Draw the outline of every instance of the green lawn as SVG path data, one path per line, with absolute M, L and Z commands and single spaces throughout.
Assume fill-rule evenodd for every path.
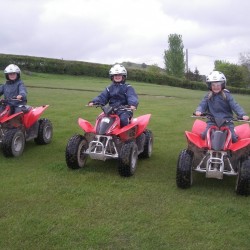
M 135 117 L 147 113 L 152 113 L 149 129 L 154 133 L 154 145 L 152 158 L 138 161 L 136 174 L 128 179 L 119 176 L 116 161 L 100 161 L 88 160 L 86 168 L 74 171 L 68 169 L 65 160 L 65 148 L 68 140 L 74 133 L 83 133 L 77 123 L 78 116 L 94 123 L 96 116 L 100 113 L 99 109 L 84 107 L 87 103 L 109 84 L 109 79 L 58 75 L 36 74 L 31 75 L 22 75 L 23 79 L 27 87 L 29 96 L 28 101 L 31 106 L 50 105 L 43 116 L 51 120 L 54 127 L 54 136 L 51 145 L 39 146 L 32 141 L 26 144 L 23 155 L 18 158 L 5 158 L 0 151 L 0 249 L 40 249 L 139 249 L 188 249 L 192 250 L 199 249 L 249 249 L 250 241 L 249 235 L 250 197 L 238 196 L 234 192 L 236 177 L 226 177 L 222 180 L 208 179 L 202 174 L 195 173 L 193 186 L 187 190 L 177 189 L 175 181 L 176 165 L 179 152 L 186 147 L 185 130 L 190 130 L 194 120 L 190 116 L 206 92 L 128 81 L 135 87 L 140 99 L 139 109 L 135 112 Z M 233 96 L 250 115 L 249 96 L 235 95 Z M 4 81 L 2 75 L 0 81 Z

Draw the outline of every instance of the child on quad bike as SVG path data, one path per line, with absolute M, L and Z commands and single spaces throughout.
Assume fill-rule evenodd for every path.
M 100 160 L 105 161 L 111 159 L 116 159 L 118 163 L 118 171 L 121 177 L 131 177 L 135 172 L 137 165 L 138 158 L 150 158 L 152 153 L 153 143 L 153 133 L 147 127 L 150 120 L 151 114 L 146 114 L 132 119 L 133 112 L 138 105 L 138 98 L 132 86 L 125 83 L 127 76 L 127 72 L 123 65 L 117 64 L 111 68 L 109 72 L 112 82 L 101 94 L 89 102 L 87 106 L 101 107 L 102 111 L 97 117 L 94 125 L 85 119 L 79 118 L 78 124 L 85 134 L 75 134 L 68 141 L 65 152 L 65 157 L 67 165 L 70 169 L 75 169 L 84 168 L 88 157 L 94 160 Z
M 196 116 L 200 116 L 205 113 L 212 118 L 220 118 L 228 120 L 227 124 L 232 134 L 232 141 L 233 143 L 237 142 L 238 138 L 234 130 L 234 125 L 232 121 L 233 119 L 233 111 L 241 119 L 245 120 L 249 120 L 249 116 L 247 116 L 245 112 L 241 106 L 235 101 L 229 91 L 225 89 L 226 85 L 226 78 L 224 74 L 218 71 L 213 71 L 207 76 L 206 81 L 207 86 L 209 91 L 202 100 L 199 105 L 196 109 L 195 114 Z M 207 122 L 207 126 L 204 132 L 201 133 L 202 139 L 205 139 L 208 128 L 216 124 L 210 118 Z
M 20 111 L 18 108 L 19 105 L 26 105 L 27 103 L 27 91 L 25 86 L 23 82 L 20 77 L 21 73 L 21 72 L 20 68 L 16 65 L 15 64 L 11 64 L 6 67 L 4 71 L 5 77 L 7 81 L 4 84 L 0 85 L 0 96 L 4 94 L 4 98 L 8 101 L 12 108 L 12 113 L 16 113 Z M 2 111 L 1 109 L 0 112 Z
M 138 97 L 133 87 L 129 84 L 125 83 L 127 76 L 127 71 L 123 65 L 117 64 L 110 68 L 109 74 L 110 78 L 111 78 L 112 82 L 101 94 L 88 103 L 88 106 L 92 106 L 96 104 L 105 105 L 109 103 L 110 106 L 115 107 L 129 105 L 131 110 L 135 110 L 138 105 Z M 133 115 L 133 112 L 128 110 L 118 110 L 116 114 L 120 117 L 120 126 L 123 127 L 129 124 L 129 122 Z

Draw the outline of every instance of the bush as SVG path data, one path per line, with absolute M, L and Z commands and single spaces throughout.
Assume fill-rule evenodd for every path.
M 0 67 L 5 68 L 9 64 L 13 63 L 18 65 L 23 70 L 29 72 L 52 73 L 57 74 L 80 75 L 98 77 L 108 77 L 108 73 L 111 65 L 103 64 L 92 63 L 77 61 L 69 61 L 61 59 L 54 59 L 41 57 L 37 57 L 16 55 L 4 54 L 0 54 Z M 205 90 L 207 89 L 206 85 L 200 82 L 189 81 L 189 80 L 177 78 L 168 75 L 162 72 L 148 71 L 140 69 L 130 69 L 128 73 L 128 78 L 131 80 L 141 82 L 152 83 L 162 85 L 166 85 L 183 88 L 197 90 Z M 230 87 L 229 89 L 232 93 L 243 94 L 250 94 L 250 89 Z

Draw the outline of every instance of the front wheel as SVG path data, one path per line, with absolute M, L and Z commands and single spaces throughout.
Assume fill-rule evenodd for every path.
M 19 129 L 9 129 L 5 134 L 3 138 L 2 144 L 2 148 L 4 156 L 9 157 L 16 157 L 20 156 L 23 152 L 25 144 L 25 137 L 23 132 Z
M 138 156 L 141 158 L 150 158 L 152 153 L 153 147 L 153 133 L 149 130 L 145 130 L 144 132 L 145 136 L 145 140 L 143 152 Z
M 185 149 L 180 152 L 177 165 L 176 179 L 176 183 L 179 188 L 181 188 L 185 189 L 191 187 L 192 183 L 192 170 L 193 152 L 189 150 L 187 150 Z
M 85 137 L 81 135 L 73 135 L 69 140 L 67 144 L 66 149 L 65 155 L 67 166 L 72 169 L 76 169 L 83 168 L 85 165 L 88 155 L 87 156 L 86 151 L 88 148 L 88 143 Z
M 240 164 L 240 165 L 237 178 L 236 185 L 236 193 L 239 195 L 249 195 L 250 189 L 250 159 L 244 159 Z
M 39 123 L 38 133 L 37 138 L 34 139 L 35 143 L 40 144 L 38 145 L 42 145 L 49 144 L 51 142 L 53 134 L 53 128 L 52 124 L 49 120 L 44 118 L 45 119 L 41 119 L 38 121 Z
M 119 156 L 118 161 L 118 170 L 120 175 L 124 177 L 128 177 L 132 176 L 135 172 L 137 164 L 138 156 L 138 149 L 136 143 L 133 141 L 126 143 L 122 146 Z

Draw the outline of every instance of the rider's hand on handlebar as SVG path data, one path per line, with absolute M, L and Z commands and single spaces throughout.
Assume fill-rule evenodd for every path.
M 201 116 L 202 114 L 202 112 L 198 111 L 196 111 L 193 113 L 197 116 Z
M 243 116 L 242 119 L 246 121 L 250 120 L 249 119 L 249 116 Z
M 22 95 L 18 95 L 17 94 L 16 99 L 21 100 L 22 100 Z
M 89 102 L 88 105 L 89 106 L 94 106 L 94 103 L 93 102 Z
M 134 106 L 130 106 L 131 110 L 136 110 L 136 107 Z

